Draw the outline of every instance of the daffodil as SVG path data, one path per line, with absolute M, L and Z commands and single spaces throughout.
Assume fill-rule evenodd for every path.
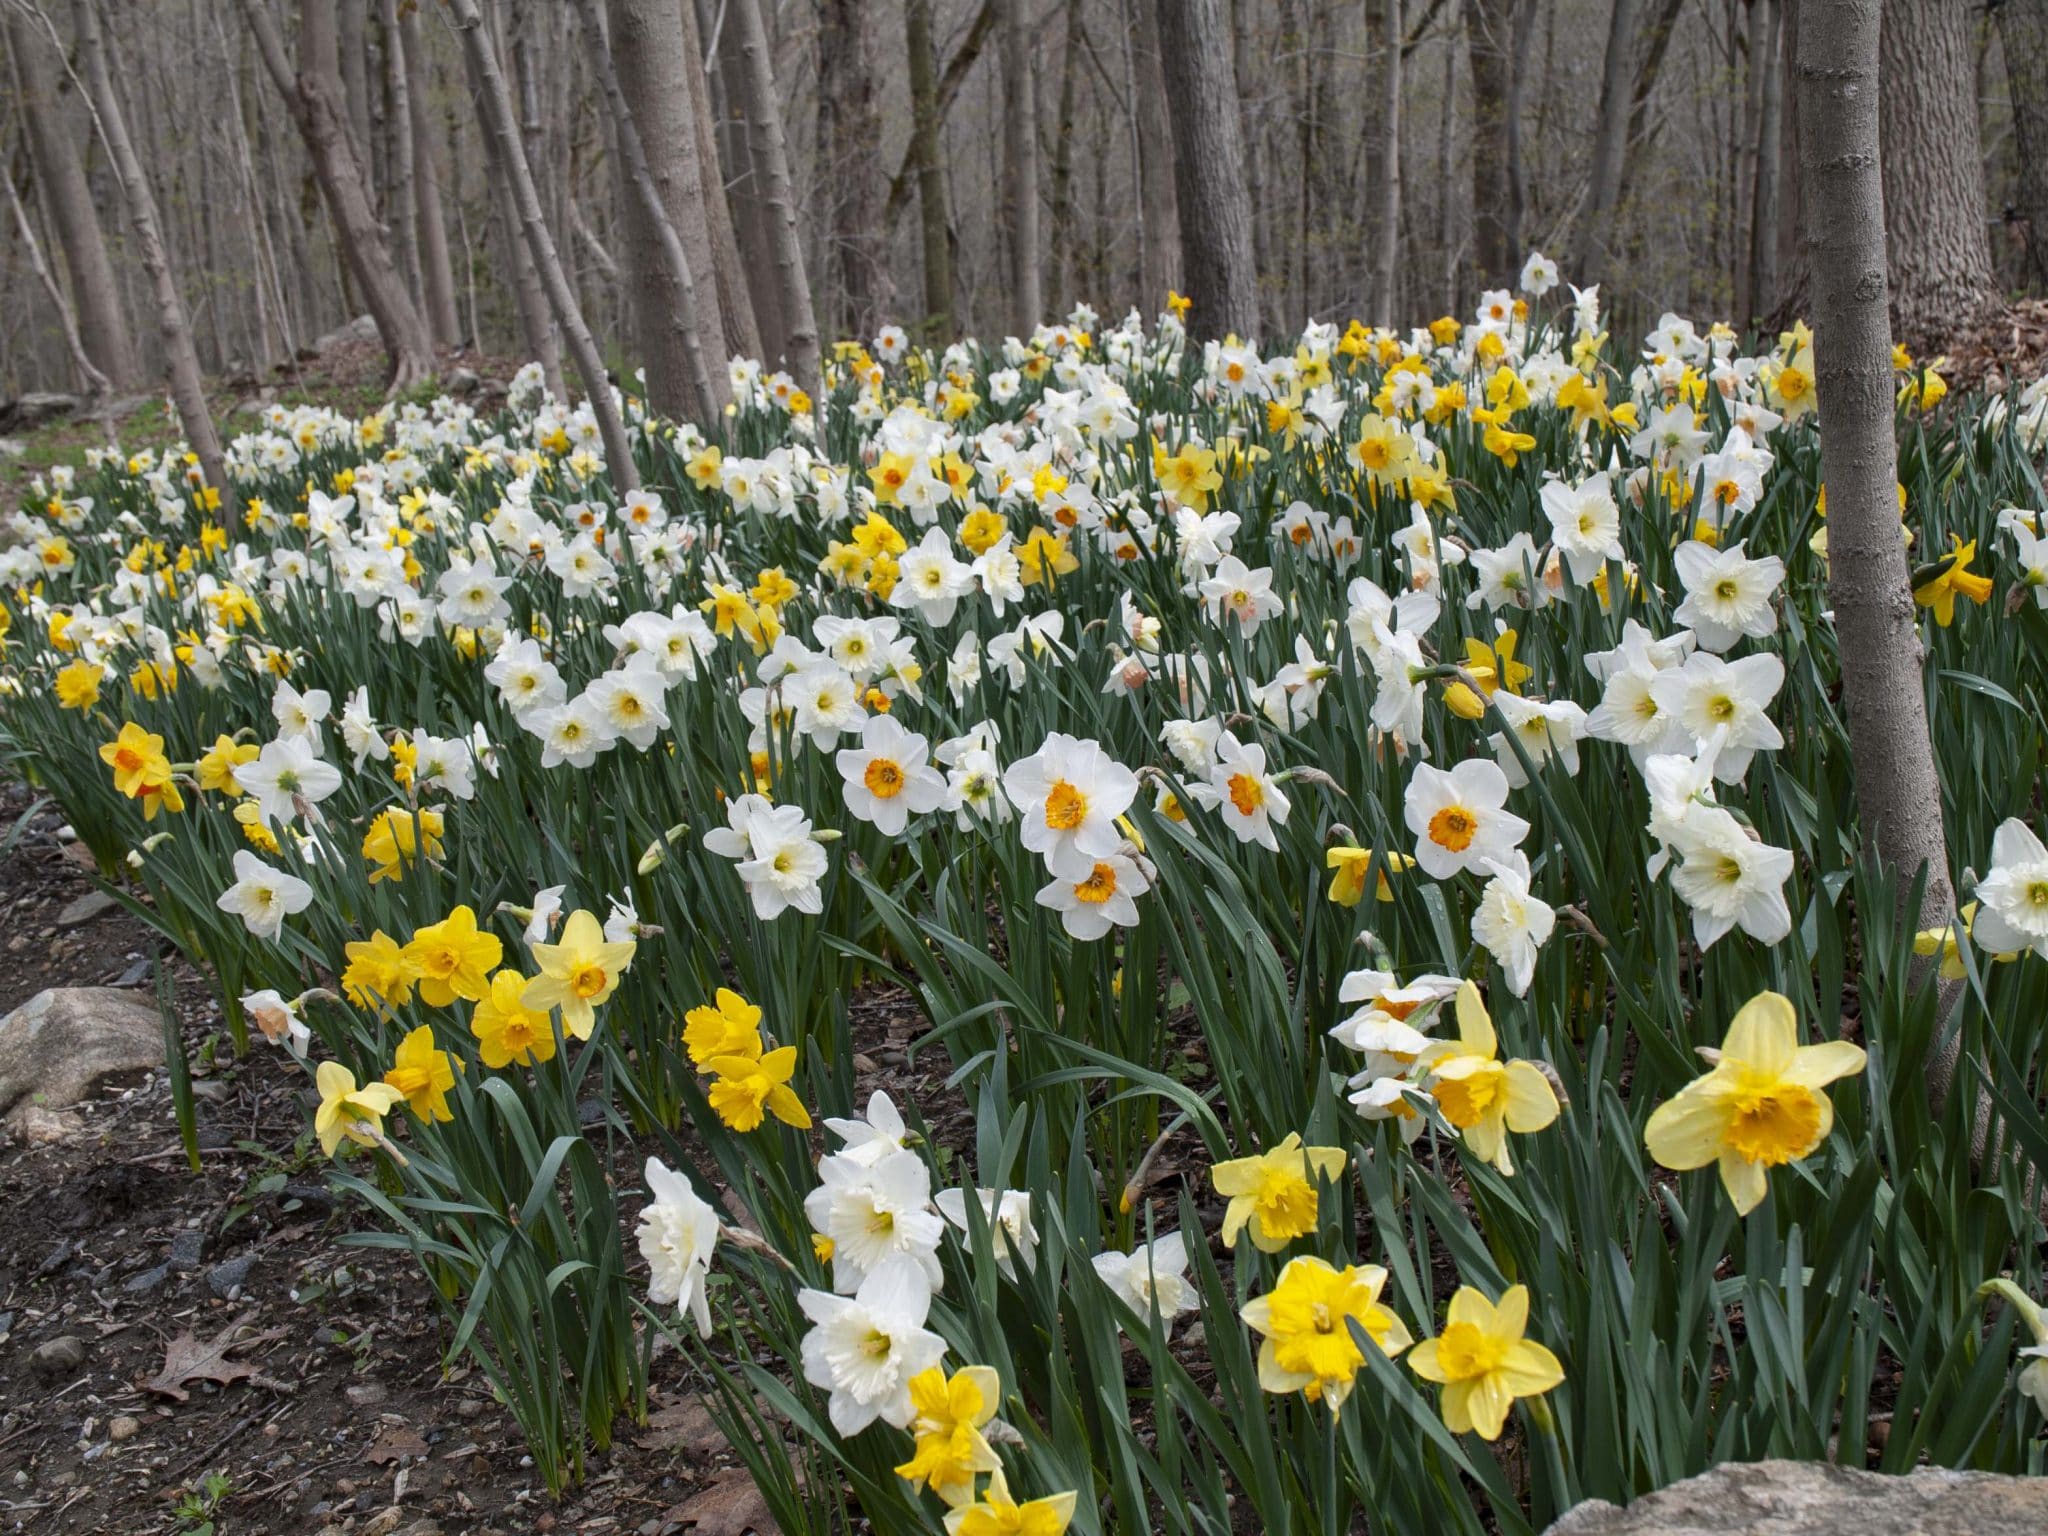
M 745 1134 L 759 1128 L 769 1112 L 796 1129 L 807 1129 L 811 1123 L 810 1115 L 788 1084 L 796 1067 L 797 1049 L 787 1045 L 758 1057 L 724 1056 L 712 1058 L 707 1064 L 716 1077 L 706 1097 L 726 1127 Z
M 688 1011 L 685 1017 L 684 1043 L 693 1064 L 701 1071 L 715 1058 L 738 1056 L 758 1058 L 763 1050 L 760 1028 L 761 1010 L 734 991 L 720 987 L 715 993 L 715 1005 L 701 1005 Z
M 100 664 L 78 659 L 58 670 L 53 679 L 54 692 L 61 708 L 83 712 L 93 707 L 98 700 L 105 672 Z
M 1562 1365 L 1548 1348 L 1525 1338 L 1529 1305 L 1528 1287 L 1510 1286 L 1497 1305 L 1471 1286 L 1461 1286 L 1451 1301 L 1444 1330 L 1439 1336 L 1420 1341 L 1408 1354 L 1408 1363 L 1419 1377 L 1444 1385 L 1441 1410 L 1445 1425 L 1454 1433 L 1475 1432 L 1488 1442 L 1498 1438 L 1514 1399 L 1540 1396 L 1564 1381 Z
M 223 734 L 217 736 L 213 746 L 198 759 L 195 770 L 200 790 L 238 798 L 245 793 L 234 772 L 239 767 L 257 759 L 260 749 L 256 743 L 238 743 L 230 736 Z
M 1527 1060 L 1499 1060 L 1497 1036 L 1476 984 L 1466 980 L 1459 988 L 1455 1005 L 1460 1038 L 1433 1044 L 1419 1059 L 1428 1076 L 1427 1085 L 1447 1121 L 1456 1129 L 1469 1153 L 1509 1175 L 1513 1172 L 1506 1133 L 1529 1134 L 1546 1128 L 1557 1118 L 1560 1106 L 1555 1092 L 1541 1071 Z
M 1291 1132 L 1281 1143 L 1262 1154 L 1216 1163 L 1211 1170 L 1216 1191 L 1229 1198 L 1221 1235 L 1226 1245 L 1233 1245 L 1248 1226 L 1254 1245 L 1264 1252 L 1279 1252 L 1291 1240 L 1315 1231 L 1319 1206 L 1318 1181 L 1339 1179 L 1348 1163 L 1343 1148 L 1304 1146 L 1300 1134 Z
M 637 946 L 632 941 L 607 941 L 597 917 L 586 910 L 578 910 L 567 920 L 559 943 L 534 943 L 529 946 L 542 973 L 528 983 L 521 998 L 526 1007 L 541 1010 L 559 1006 L 565 1033 L 587 1041 L 595 1025 L 595 1007 L 609 999 L 632 960 Z
M 338 1062 L 325 1061 L 316 1070 L 316 1085 L 321 1097 L 315 1118 L 315 1129 L 324 1153 L 332 1158 L 343 1138 L 368 1147 L 383 1144 L 382 1124 L 385 1115 L 405 1099 L 401 1091 L 385 1083 L 370 1083 L 359 1088 L 352 1073 Z
M 1070 1491 L 1020 1503 L 1011 1496 L 1002 1470 L 995 1471 L 979 1502 L 951 1510 L 944 1521 L 948 1536 L 1062 1536 L 1070 1524 L 1077 1501 L 1077 1493 Z
M 1950 555 L 1916 573 L 1913 594 L 1916 604 L 1931 609 L 1937 624 L 1945 629 L 1953 623 L 1955 602 L 1959 595 L 1980 606 L 1989 600 L 1994 587 L 1993 578 L 1970 572 L 1969 567 L 1976 553 L 1976 540 L 1965 541 L 1953 534 Z
M 496 1070 L 514 1064 L 525 1065 L 549 1061 L 555 1055 L 555 1038 L 548 1010 L 527 1008 L 522 998 L 529 980 L 514 969 L 496 971 L 484 996 L 477 1001 L 469 1027 L 479 1043 L 479 1054 L 485 1066 Z
M 141 801 L 146 821 L 154 818 L 159 802 L 174 812 L 183 811 L 183 801 L 173 781 L 173 768 L 165 752 L 163 738 L 132 722 L 124 722 L 115 740 L 100 747 L 99 756 L 113 771 L 114 787 L 125 796 Z
M 1302 1391 L 1310 1401 L 1326 1401 L 1334 1412 L 1341 1410 L 1366 1359 L 1350 1329 L 1353 1322 L 1389 1357 L 1400 1354 L 1413 1340 L 1400 1318 L 1378 1302 L 1389 1273 L 1378 1265 L 1335 1267 L 1315 1256 L 1300 1256 L 1287 1263 L 1270 1292 L 1247 1303 L 1241 1314 L 1245 1323 L 1262 1337 L 1256 1368 L 1262 1389 L 1275 1394 Z
M 345 948 L 347 963 L 341 979 L 345 996 L 358 1007 L 368 1011 L 390 1011 L 409 1002 L 419 975 L 412 958 L 388 935 L 378 929 L 368 940 L 351 942 Z
M 361 854 L 371 866 L 369 880 L 372 885 L 384 880 L 401 881 L 406 867 L 416 861 L 422 850 L 428 858 L 436 858 L 442 853 L 445 821 L 441 812 L 426 809 L 414 810 L 395 808 L 379 813 L 372 821 L 361 843 Z
M 455 1082 L 455 1061 L 448 1053 L 436 1047 L 431 1026 L 422 1025 L 408 1033 L 401 1041 L 395 1053 L 393 1065 L 382 1081 L 400 1094 L 416 1116 L 423 1121 L 450 1121 L 454 1117 L 447 1103 L 447 1093 Z
M 419 991 L 422 1001 L 432 1007 L 446 1007 L 458 998 L 470 1001 L 482 1000 L 489 989 L 488 975 L 502 959 L 502 942 L 494 935 L 479 931 L 473 909 L 459 904 L 444 921 L 416 929 L 405 951 L 419 974 Z
M 1827 1136 L 1833 1124 L 1832 1104 L 1823 1089 L 1834 1080 L 1863 1071 L 1865 1052 L 1849 1042 L 1830 1041 L 1808 1046 L 1798 1045 L 1796 1015 L 1790 1000 L 1779 994 L 1765 991 L 1737 1012 L 1710 1071 L 1654 1110 L 1644 1130 L 1648 1151 L 1661 1166 L 1682 1172 L 1715 1163 L 1738 1214 L 1748 1214 L 1765 1196 L 1768 1169 L 1808 1156 Z
M 2013 1306 L 2033 1340 L 2032 1345 L 2020 1348 L 2018 1354 L 2029 1362 L 2020 1369 L 2016 1384 L 2021 1391 L 2031 1397 L 2042 1414 L 2048 1417 L 2048 1309 L 2035 1301 L 2010 1280 L 1999 1278 L 1987 1282 L 1978 1289 L 1978 1297 L 1999 1296 Z
M 1000 1403 L 1000 1381 L 994 1368 L 968 1365 L 949 1377 L 936 1365 L 911 1378 L 908 1387 L 915 1416 L 909 1427 L 914 1443 L 913 1457 L 895 1468 L 896 1474 L 918 1490 L 927 1486 L 952 1508 L 973 1502 L 976 1476 L 1001 1470 L 1001 1462 L 983 1432 Z

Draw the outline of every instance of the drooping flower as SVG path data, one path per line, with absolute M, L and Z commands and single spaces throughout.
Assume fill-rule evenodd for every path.
M 1292 1240 L 1315 1230 L 1319 1206 L 1318 1181 L 1339 1179 L 1349 1160 L 1343 1148 L 1304 1146 L 1300 1134 L 1294 1132 L 1265 1153 L 1216 1163 L 1211 1170 L 1215 1189 L 1229 1199 L 1221 1234 L 1226 1245 L 1234 1245 L 1240 1233 L 1248 1229 L 1255 1245 L 1263 1252 L 1278 1252 Z
M 797 1047 L 785 1046 L 757 1057 L 723 1056 L 713 1058 L 706 1064 L 716 1077 L 707 1094 L 708 1102 L 728 1128 L 745 1134 L 759 1128 L 769 1113 L 794 1128 L 805 1129 L 812 1123 L 808 1112 L 789 1084 L 797 1063 Z
M 324 1153 L 332 1158 L 343 1138 L 367 1147 L 383 1144 L 382 1124 L 384 1116 L 404 1099 L 401 1092 L 385 1083 L 371 1083 L 358 1088 L 353 1074 L 339 1062 L 325 1061 L 316 1069 L 316 1085 L 322 1098 L 315 1115 L 315 1129 Z
M 649 1300 L 656 1305 L 673 1304 L 693 1317 L 701 1338 L 710 1338 L 711 1322 L 706 1281 L 721 1229 L 715 1209 L 697 1193 L 686 1178 L 657 1159 L 649 1159 L 644 1175 L 652 1198 L 640 1213 L 637 1229 L 639 1251 L 649 1266 Z
M 1379 1265 L 1335 1267 L 1312 1255 L 1289 1260 L 1269 1293 L 1252 1299 L 1242 1310 L 1243 1321 L 1262 1337 L 1257 1364 L 1260 1386 L 1276 1395 L 1301 1391 L 1311 1402 L 1326 1401 L 1334 1412 L 1340 1411 L 1366 1361 L 1349 1327 L 1354 1320 L 1386 1356 L 1397 1356 L 1413 1342 L 1403 1322 L 1378 1300 L 1389 1273 Z
M 1446 1427 L 1455 1433 L 1476 1432 L 1487 1442 L 1498 1438 L 1514 1400 L 1545 1394 L 1564 1380 L 1563 1366 L 1549 1349 L 1525 1337 L 1529 1305 L 1527 1286 L 1511 1286 L 1496 1305 L 1471 1286 L 1461 1286 L 1451 1301 L 1443 1333 L 1417 1343 L 1407 1356 L 1410 1367 L 1421 1378 L 1444 1385 L 1441 1410 Z
M 1737 1012 L 1711 1070 L 1655 1109 L 1645 1128 L 1645 1143 L 1652 1157 L 1662 1166 L 1683 1172 L 1714 1162 L 1738 1214 L 1748 1214 L 1765 1196 L 1768 1169 L 1808 1156 L 1826 1137 L 1833 1124 L 1832 1104 L 1823 1089 L 1836 1079 L 1862 1072 L 1866 1053 L 1849 1042 L 1828 1041 L 1806 1046 L 1798 1045 L 1796 1015 L 1788 998 L 1765 991 Z

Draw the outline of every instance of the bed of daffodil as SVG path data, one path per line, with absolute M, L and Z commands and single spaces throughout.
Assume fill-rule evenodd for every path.
M 615 494 L 592 421 L 524 374 L 495 418 L 444 398 L 356 419 L 282 406 L 231 445 L 232 488 L 205 487 L 183 449 L 107 453 L 39 482 L 0 553 L 0 739 L 14 771 L 56 799 L 117 889 L 215 978 L 232 1026 L 303 1063 L 316 1136 L 377 1244 L 414 1252 L 447 1308 L 449 1356 L 481 1363 L 557 1487 L 646 1404 L 656 1338 L 669 1340 L 788 1531 L 1121 1532 L 1529 1531 L 1584 1496 L 1624 1499 L 1729 1458 L 2041 1468 L 2048 1371 L 2039 1220 L 2048 855 L 2041 841 L 2045 386 L 1960 400 L 1932 367 L 1898 357 L 1901 506 L 1962 924 L 1917 935 L 1860 849 L 1829 604 L 1812 341 L 1803 329 L 1753 344 L 1671 314 L 1630 344 L 1539 256 L 1511 291 L 1407 334 L 1315 324 L 1273 349 L 1187 337 L 1183 303 L 1109 327 L 1085 308 L 1024 340 L 920 349 L 897 330 L 836 349 L 821 396 L 735 361 L 735 407 L 709 428 L 655 420 L 624 398 L 644 490 Z M 908 1066 L 883 1081 L 856 1029 L 919 1013 Z

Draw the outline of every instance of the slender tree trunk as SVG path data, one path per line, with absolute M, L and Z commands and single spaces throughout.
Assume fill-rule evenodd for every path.
M 1463 0 L 1463 15 L 1471 73 L 1473 112 L 1472 147 L 1472 206 L 1474 213 L 1475 257 L 1481 282 L 1495 287 L 1511 284 L 1515 269 L 1504 215 L 1507 199 L 1508 134 L 1506 112 L 1513 62 L 1509 56 L 1514 0 Z
M 685 52 L 693 63 L 687 74 L 697 141 L 703 203 L 726 355 L 760 359 L 765 349 L 754 308 L 747 263 L 743 261 L 721 164 L 717 124 L 712 108 L 711 82 L 697 9 L 691 0 L 679 0 L 684 32 Z
M 1914 350 L 1935 350 L 1999 303 L 1990 261 L 1988 223 L 1974 63 L 1975 11 L 1967 0 L 1886 0 L 1882 32 L 1881 103 L 1890 287 L 1894 327 Z
M 1749 303 L 1741 318 L 1747 326 L 1779 303 L 1779 226 L 1782 216 L 1780 191 L 1781 165 L 1783 63 L 1781 55 L 1787 0 L 1766 0 L 1770 9 L 1763 56 L 1756 62 L 1763 85 L 1755 169 L 1756 179 L 1749 245 Z
M 906 0 L 905 10 L 909 84 L 912 113 L 912 151 L 915 159 L 923 241 L 924 333 L 928 342 L 946 339 L 952 327 L 953 287 L 944 171 L 938 139 L 942 128 L 938 110 L 930 0 Z
M 882 112 L 875 76 L 876 30 L 875 7 L 867 0 L 821 0 L 819 59 L 819 190 L 829 203 L 830 281 L 842 297 L 841 329 L 859 338 L 873 338 L 896 298 L 889 264 L 883 208 L 887 193 L 882 178 Z
M 1025 339 L 1045 317 L 1041 266 L 1038 191 L 1039 136 L 1035 74 L 1036 48 L 1024 0 L 1003 0 L 1000 46 L 1005 114 L 1004 134 L 1006 197 L 1009 215 L 1010 322 L 1016 335 Z
M 766 190 L 766 169 L 757 163 L 744 81 L 746 66 L 738 0 L 712 0 L 705 36 L 716 67 L 705 78 L 719 140 L 719 164 L 759 342 L 753 354 L 772 365 L 787 352 L 786 321 L 781 308 L 781 292 L 775 281 L 775 243 Z
M 5 182 L 14 219 L 30 269 L 45 293 L 58 320 L 70 362 L 87 394 L 96 400 L 103 399 L 112 391 L 109 379 L 93 362 L 86 352 L 72 307 L 46 261 L 30 220 L 11 175 L 0 175 Z
M 563 375 L 559 341 L 522 228 L 510 169 L 503 161 L 500 142 L 493 132 L 482 133 L 490 201 L 505 244 L 505 258 L 511 272 L 511 289 L 526 359 L 540 364 L 547 389 L 558 400 L 567 401 L 568 393 Z M 486 87 L 481 72 L 476 68 L 473 50 L 464 47 L 465 66 L 479 118 Z M 488 37 L 483 40 L 496 60 L 498 44 Z M 475 293 L 471 291 L 472 327 L 475 332 Z
M 448 0 L 465 50 L 483 84 L 483 107 L 486 130 L 499 141 L 499 159 L 508 169 L 529 249 L 582 381 L 600 431 L 615 492 L 624 495 L 639 488 L 639 478 L 620 414 L 598 348 L 583 318 L 559 258 L 526 158 L 513 101 L 474 0 Z
M 629 102 L 614 52 L 608 47 L 596 0 L 577 0 L 594 70 L 608 101 L 617 140 L 630 231 L 628 254 L 635 330 L 647 375 L 649 400 L 657 411 L 672 418 L 716 421 L 728 397 L 722 368 L 714 376 L 703 349 L 705 314 L 696 272 L 710 272 L 709 243 L 702 240 L 701 191 L 693 126 L 689 119 L 685 75 L 692 63 L 683 53 L 680 15 L 674 4 L 648 6 L 633 0 L 612 0 L 614 35 L 630 50 L 630 69 L 662 157 L 658 174 L 649 158 L 641 118 Z M 685 219 L 700 237 L 695 266 L 676 224 Z
M 398 38 L 405 66 L 419 265 L 426 312 L 437 344 L 451 348 L 461 340 L 462 328 L 458 317 L 442 196 L 443 173 L 433 126 L 430 92 L 432 77 L 426 42 L 415 7 L 400 9 Z
M 419 248 L 415 158 L 411 124 L 407 68 L 399 26 L 399 0 L 380 0 L 387 105 L 387 164 L 389 176 L 385 205 L 390 215 L 396 257 L 409 293 L 417 297 L 425 291 Z
M 78 150 L 75 132 L 63 121 L 61 88 L 53 93 L 50 82 L 63 56 L 49 49 L 50 37 L 36 41 L 38 29 L 9 9 L 6 21 L 13 44 L 17 90 L 31 159 L 45 195 L 44 204 L 55 231 L 77 304 L 80 337 L 88 358 L 115 388 L 132 388 L 140 376 L 139 363 L 106 242 Z
M 112 82 L 94 0 L 81 0 L 76 12 L 94 122 L 124 192 L 142 263 L 149 273 L 157 304 L 160 338 L 166 360 L 171 394 L 185 435 L 209 486 L 219 493 L 223 518 L 230 534 L 238 527 L 239 515 L 217 434 L 206 403 L 201 373 L 183 301 L 176 284 L 148 177 L 130 139 L 119 99 Z
M 2014 137 L 2015 211 L 2022 248 L 2023 282 L 2036 293 L 2048 292 L 2048 0 L 2001 0 L 1994 8 L 2006 71 Z
M 770 273 L 781 330 L 782 355 L 800 387 L 816 400 L 820 387 L 819 335 L 804 257 L 779 99 L 777 95 L 770 42 L 758 0 L 728 0 L 727 26 L 735 26 L 739 41 L 736 72 L 746 116 L 749 154 L 757 196 L 763 208 L 772 262 Z
M 1628 146 L 1627 138 L 1633 79 L 1633 53 L 1638 0 L 1613 0 L 1607 38 L 1588 191 L 1580 213 L 1573 261 L 1581 284 L 1605 279 L 1610 261 L 1609 237 L 1614 220 Z
M 1382 174 L 1379 227 L 1375 233 L 1376 254 L 1373 290 L 1378 323 L 1392 329 L 1400 321 L 1398 285 L 1402 211 L 1401 123 L 1403 12 L 1402 0 L 1384 0 L 1387 39 L 1383 69 L 1380 131 Z
M 1257 338 L 1260 316 L 1239 107 L 1229 25 L 1220 0 L 1157 0 L 1160 36 L 1173 39 L 1164 56 L 1175 159 L 1176 190 L 1192 306 L 1191 327 L 1196 336 Z
M 300 129 L 345 259 L 358 284 L 393 366 L 388 388 L 395 395 L 432 379 L 434 372 L 433 338 L 403 279 L 382 226 L 378 222 L 358 160 L 350 149 L 339 94 L 334 0 L 302 0 L 298 68 L 295 74 L 266 0 L 240 0 L 265 64 Z
M 1146 240 L 1141 267 L 1141 305 L 1146 312 L 1155 313 L 1164 305 L 1168 291 L 1178 291 L 1185 280 L 1180 221 L 1173 164 L 1171 115 L 1166 91 L 1157 12 L 1151 0 L 1124 0 L 1130 11 L 1129 23 L 1132 39 L 1139 189 L 1138 203 L 1142 210 Z
M 1507 259 L 1512 271 L 1524 258 L 1528 248 L 1529 182 L 1523 121 L 1531 45 L 1539 7 L 1538 0 L 1515 0 L 1507 69 L 1507 96 L 1503 111 L 1506 160 L 1504 171 L 1507 200 L 1503 234 Z
M 368 13 L 370 0 L 341 0 L 337 13 L 336 59 L 345 128 L 362 174 L 367 178 L 371 173 L 374 137 L 371 115 L 371 92 L 367 53 Z
M 936 120 L 943 126 L 960 89 L 973 69 L 988 38 L 994 33 L 999 17 L 999 0 L 982 0 L 982 4 L 961 43 L 938 76 L 936 88 Z M 890 183 L 885 208 L 884 223 L 892 231 L 917 188 L 918 140 L 913 133 L 897 171 Z

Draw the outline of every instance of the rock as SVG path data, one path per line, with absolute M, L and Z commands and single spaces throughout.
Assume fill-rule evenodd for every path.
M 123 1289 L 127 1293 L 141 1295 L 149 1294 L 161 1286 L 171 1273 L 173 1266 L 167 1263 L 137 1273 L 124 1282 Z
M 0 1114 L 35 1105 L 54 1110 L 77 1104 L 108 1077 L 160 1067 L 164 1062 L 162 1024 L 154 1000 L 111 988 L 53 988 L 42 992 L 0 1020 Z
M 315 340 L 308 348 L 302 349 L 301 356 L 320 357 L 348 344 L 356 342 L 375 342 L 379 337 L 374 317 L 363 315 Z
M 9 1119 L 9 1124 L 25 1145 L 34 1146 L 66 1144 L 83 1135 L 86 1129 L 85 1122 L 76 1114 L 51 1110 L 39 1104 L 28 1104 L 19 1107 Z
M 205 1241 L 205 1233 L 196 1229 L 188 1228 L 178 1232 L 171 1243 L 168 1258 L 169 1267 L 175 1271 L 186 1272 L 199 1268 L 203 1260 Z
M 255 1253 L 246 1253 L 213 1265 L 207 1272 L 207 1284 L 213 1294 L 223 1300 L 233 1300 L 246 1284 L 258 1258 Z
M 46 423 L 72 416 L 86 403 L 78 396 L 46 392 L 29 392 L 9 401 L 0 401 L 0 430 L 12 431 L 33 429 Z
M 112 1419 L 108 1426 L 108 1439 L 114 1443 L 121 1443 L 131 1439 L 140 1432 L 141 1422 L 133 1416 L 121 1415 Z
M 443 384 L 447 393 L 453 396 L 465 396 L 477 390 L 482 384 L 481 376 L 474 370 L 464 367 L 456 367 L 443 376 Z
M 48 1378 L 58 1377 L 75 1371 L 82 1366 L 86 1357 L 84 1342 L 75 1336 L 65 1335 L 47 1341 L 36 1348 L 31 1355 L 30 1364 L 38 1375 Z
M 2048 1530 L 2048 1480 L 1923 1468 L 1901 1477 L 1851 1470 L 1827 1464 L 1775 1460 L 1752 1464 L 1725 1464 L 1636 1501 L 1625 1509 L 1595 1499 L 1575 1508 L 1550 1527 L 1546 1536 L 1836 1536 L 1844 1531 L 1864 1536 L 1976 1536 L 1987 1531 Z
M 77 897 L 63 908 L 58 915 L 57 924 L 60 929 L 69 929 L 82 926 L 119 909 L 120 903 L 105 891 L 94 890 Z

